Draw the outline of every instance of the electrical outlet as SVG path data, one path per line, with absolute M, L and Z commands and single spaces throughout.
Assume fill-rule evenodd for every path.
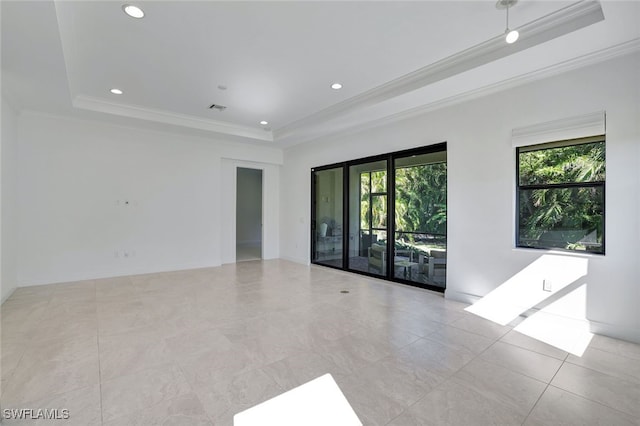
M 552 290 L 552 285 L 551 281 L 547 279 L 543 279 L 543 291 L 551 292 Z
M 122 258 L 126 259 L 129 258 L 136 257 L 136 252 L 135 250 L 121 249 L 123 250 L 118 250 L 114 251 L 114 254 L 115 258 Z

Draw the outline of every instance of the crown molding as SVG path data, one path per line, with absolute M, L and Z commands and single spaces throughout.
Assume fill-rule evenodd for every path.
M 406 110 L 377 119 L 368 121 L 326 133 L 320 136 L 311 136 L 306 138 L 290 139 L 281 146 L 290 147 L 300 144 L 307 143 L 331 137 L 338 137 L 354 134 L 416 117 L 437 110 L 486 96 L 556 75 L 593 65 L 620 57 L 640 52 L 640 37 L 614 46 L 571 59 L 518 76 L 479 88 Z
M 604 16 L 600 3 L 594 0 L 583 0 L 519 27 L 520 37 L 517 43 L 511 44 L 505 43 L 503 33 L 481 43 L 360 94 L 276 130 L 274 136 L 276 140 L 292 137 L 310 127 L 315 126 L 343 115 L 387 100 L 502 58 L 603 20 Z
M 274 140 L 272 132 L 245 126 L 236 125 L 229 123 L 205 119 L 183 114 L 174 113 L 161 110 L 132 105 L 118 103 L 98 98 L 82 95 L 78 95 L 72 101 L 73 106 L 77 108 L 116 115 L 133 118 L 198 129 L 226 135 L 231 135 L 249 139 L 270 142 Z
M 536 124 L 524 127 L 516 128 L 512 130 L 512 147 L 519 147 L 540 144 L 553 141 L 573 139 L 584 137 L 601 135 L 605 134 L 605 111 L 599 111 L 586 114 Z
M 500 82 L 386 116 L 379 119 L 331 128 L 329 121 L 383 102 L 510 55 L 603 20 L 604 16 L 600 2 L 596 0 L 582 0 L 517 28 L 521 35 L 519 42 L 511 45 L 505 43 L 503 34 L 429 65 L 275 130 L 271 131 L 162 110 L 118 103 L 100 98 L 80 94 L 72 98 L 72 105 L 77 108 L 120 116 L 202 130 L 225 136 L 234 136 L 253 143 L 275 142 L 279 147 L 286 147 L 329 137 L 355 133 L 413 117 L 431 111 L 527 83 L 536 80 L 639 50 L 640 38 L 622 44 Z M 60 12 L 64 2 L 55 1 L 70 93 L 77 93 L 73 85 L 75 46 L 72 23 L 64 20 L 69 17 Z

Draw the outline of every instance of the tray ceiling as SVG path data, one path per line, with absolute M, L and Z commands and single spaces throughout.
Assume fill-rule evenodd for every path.
M 82 1 L 2 2 L 2 48 L 3 92 L 21 108 L 85 115 L 116 122 L 183 127 L 207 135 L 278 146 L 286 146 L 311 141 L 319 137 L 388 120 L 468 96 L 578 66 L 638 50 L 640 6 L 637 2 L 582 2 L 521 0 L 510 12 L 510 26 L 521 30 L 521 39 L 513 45 L 504 44 L 505 11 L 496 9 L 494 1 L 356 2 L 288 2 L 150 1 L 138 2 L 147 15 L 141 20 L 124 15 L 120 1 Z M 208 108 L 213 104 L 225 105 L 224 112 Z M 329 88 L 334 81 L 343 84 L 341 91 Z M 123 95 L 111 95 L 110 88 L 123 89 Z

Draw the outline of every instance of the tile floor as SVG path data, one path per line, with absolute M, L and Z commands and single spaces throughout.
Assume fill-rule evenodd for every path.
M 260 260 L 262 257 L 261 249 L 262 250 L 261 246 L 258 246 L 246 244 L 238 244 L 236 248 L 236 261 L 238 262 L 252 260 Z
M 246 262 L 216 268 L 125 277 L 18 289 L 2 306 L 2 408 L 67 408 L 71 418 L 64 425 L 231 425 L 233 414 L 328 372 L 332 374 L 364 425 L 640 425 L 640 345 L 597 336 L 583 357 L 576 357 L 463 311 L 464 304 L 445 300 L 439 294 L 319 267 L 278 260 Z

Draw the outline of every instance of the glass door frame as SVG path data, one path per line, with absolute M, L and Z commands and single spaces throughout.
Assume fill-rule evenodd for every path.
M 389 193 L 390 189 L 390 179 L 389 175 L 390 167 L 389 154 L 383 154 L 350 161 L 344 163 L 345 168 L 343 174 L 346 183 L 344 197 L 346 205 L 344 206 L 345 216 L 348 220 L 350 218 L 349 191 L 350 167 L 370 163 L 386 161 L 386 203 L 386 209 L 387 217 L 386 226 L 384 229 L 387 235 L 386 241 L 385 260 L 387 266 L 387 270 L 384 275 L 367 272 L 360 270 L 349 268 L 349 260 L 348 251 L 343 251 L 344 255 L 343 263 L 346 271 L 353 272 L 377 278 L 389 279 L 389 270 L 393 270 L 392 263 L 388 262 L 393 259 L 393 255 L 390 251 L 390 241 L 389 237 L 390 227 L 389 213 L 391 212 L 390 207 L 390 201 L 391 197 Z M 346 232 L 350 239 L 351 232 L 350 224 L 346 221 Z M 373 188 L 370 186 L 370 199 L 372 194 Z M 369 209 L 371 212 L 372 206 L 370 203 Z M 358 235 L 360 229 L 358 226 Z M 370 221 L 373 219 L 370 216 Z M 374 229 L 371 229 L 372 234 Z M 375 229 L 380 230 L 381 228 Z
M 395 277 L 395 270 L 394 266 L 396 226 L 395 213 L 396 194 L 395 181 L 395 160 L 409 156 L 426 154 L 447 151 L 447 141 L 436 144 L 378 155 L 311 168 L 310 178 L 311 182 L 311 190 L 310 257 L 310 263 L 376 278 L 427 289 L 439 292 L 444 292 L 446 288 L 417 282 Z M 350 167 L 363 164 L 381 161 L 386 161 L 386 181 L 387 204 L 386 209 L 387 213 L 386 230 L 387 235 L 386 242 L 386 261 L 387 269 L 385 275 L 381 275 L 349 268 L 349 240 L 352 233 L 349 221 L 350 213 L 349 193 Z M 343 167 L 343 218 L 342 267 L 327 265 L 314 261 L 316 224 L 316 203 L 315 172 L 339 168 Z
M 340 270 L 345 270 L 347 259 L 345 255 L 348 245 L 348 226 L 345 221 L 348 217 L 345 208 L 345 203 L 347 203 L 348 189 L 348 184 L 344 174 L 344 163 L 336 163 L 333 164 L 312 168 L 310 176 L 311 182 L 311 207 L 310 234 L 311 249 L 310 254 L 310 259 L 311 263 Z M 316 224 L 317 220 L 316 215 L 317 198 L 315 180 L 315 174 L 318 172 L 335 169 L 338 169 L 342 167 L 343 173 L 343 189 L 342 193 L 343 213 L 342 253 L 341 266 L 339 267 L 314 261 L 314 253 L 316 253 L 316 238 L 317 228 Z

